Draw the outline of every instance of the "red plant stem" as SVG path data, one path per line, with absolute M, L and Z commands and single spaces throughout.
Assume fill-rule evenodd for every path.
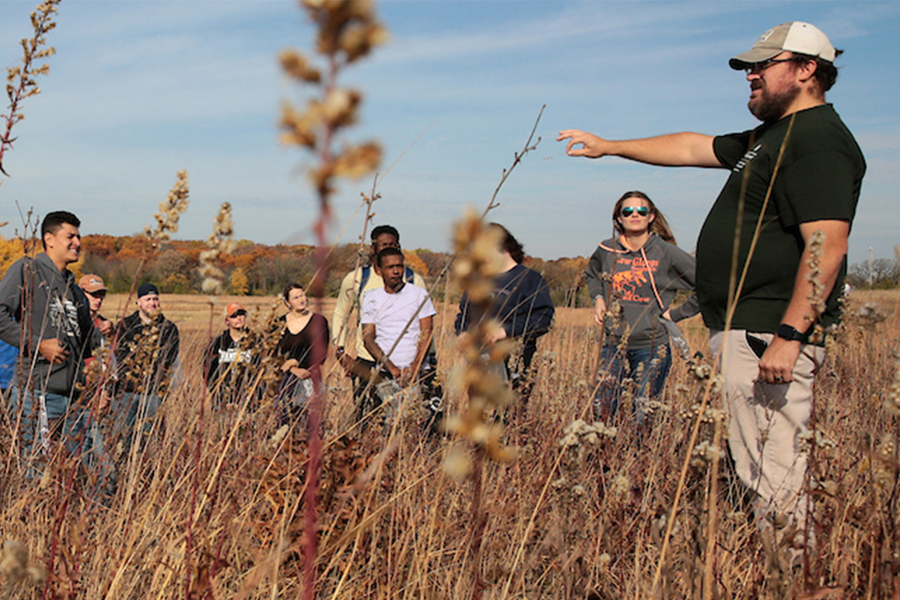
M 312 362 L 315 367 L 311 369 L 314 391 L 308 407 L 308 431 L 307 444 L 309 459 L 307 468 L 304 501 L 304 528 L 306 539 L 304 551 L 304 583 L 303 596 L 305 600 L 314 600 L 316 588 L 317 526 L 317 494 L 322 457 L 322 441 L 320 435 L 322 417 L 323 391 L 321 366 L 325 362 L 328 342 L 322 343 L 323 333 L 321 323 L 311 322 L 313 342 L 311 350 Z M 328 246 L 326 237 L 327 227 L 331 220 L 328 185 L 319 188 L 319 217 L 314 228 L 317 242 L 316 257 L 316 273 L 309 287 L 309 291 L 316 304 L 316 312 L 322 313 L 324 289 L 328 273 Z M 322 165 L 332 162 L 331 146 L 334 130 L 329 126 L 324 129 L 322 142 L 319 148 L 319 159 Z M 324 87 L 325 98 L 335 84 L 338 68 L 336 57 L 332 55 L 329 60 L 329 70 L 327 82 Z
M 0 170 L 2 170 L 2 163 L 3 155 L 7 147 L 12 148 L 12 142 L 10 139 L 11 131 L 14 124 L 17 113 L 18 105 L 22 98 L 24 91 L 24 84 L 28 70 L 29 64 L 24 64 L 18 87 L 16 90 L 10 105 L 10 110 L 7 116 L 5 131 L 2 138 L 0 138 Z
M 304 514 L 306 541 L 304 556 L 304 599 L 311 600 L 315 599 L 317 540 L 317 493 L 322 455 L 322 441 L 320 435 L 323 399 L 322 371 L 319 366 L 325 362 L 327 350 L 327 342 L 323 343 L 324 332 L 320 320 L 311 321 L 313 342 L 311 350 L 313 364 L 317 366 L 311 369 L 314 391 L 308 407 L 308 434 L 307 441 L 309 460 L 307 469 L 304 502 Z M 316 228 L 318 246 L 316 251 L 317 271 L 323 275 L 313 280 L 310 291 L 316 302 L 316 312 L 322 312 L 322 295 L 327 268 L 327 245 L 324 240 L 326 224 L 330 216 L 327 199 L 323 199 L 320 215 Z

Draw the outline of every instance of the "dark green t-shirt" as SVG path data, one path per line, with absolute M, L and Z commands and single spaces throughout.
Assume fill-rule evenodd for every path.
M 758 239 L 735 312 L 731 328 L 775 333 L 791 298 L 804 244 L 799 228 L 799 224 L 820 220 L 853 220 L 866 164 L 858 145 L 831 105 L 827 104 L 795 113 L 778 121 L 746 132 L 716 137 L 713 150 L 721 164 L 732 171 L 705 222 L 698 238 L 696 291 L 705 323 L 710 329 L 724 330 L 735 240 L 739 232 L 736 281 L 740 281 L 753 236 L 765 205 Z M 846 269 L 846 258 L 819 323 L 827 327 L 839 319 L 838 299 Z M 787 135 L 787 141 L 780 163 L 778 157 Z

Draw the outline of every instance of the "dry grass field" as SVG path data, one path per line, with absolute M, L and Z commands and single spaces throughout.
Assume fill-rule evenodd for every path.
M 898 401 L 896 376 L 900 331 L 900 293 L 854 292 L 846 325 L 834 344 L 816 398 L 816 427 L 822 436 L 812 457 L 817 546 L 802 574 L 785 578 L 760 542 L 731 476 L 715 434 L 716 412 L 705 412 L 694 448 L 688 444 L 706 384 L 708 356 L 690 365 L 677 358 L 662 404 L 652 413 L 652 425 L 640 442 L 626 419 L 611 438 L 571 427 L 579 418 L 589 422 L 597 336 L 586 310 L 563 309 L 538 350 L 535 391 L 529 404 L 507 414 L 505 441 L 519 449 L 516 461 L 485 464 L 478 497 L 485 520 L 480 552 L 472 549 L 475 489 L 471 480 L 458 480 L 445 473 L 444 458 L 459 441 L 426 437 L 413 414 L 392 431 L 354 428 L 349 380 L 328 360 L 324 434 L 325 443 L 317 509 L 317 598 L 456 599 L 478 593 L 487 598 L 896 598 L 900 558 L 897 463 L 898 420 L 885 404 Z M 198 371 L 206 341 L 221 329 L 222 306 L 232 298 L 218 297 L 213 305 L 203 296 L 164 296 L 162 309 L 182 327 L 184 380 L 172 390 L 145 445 L 117 459 L 120 487 L 108 508 L 90 500 L 88 483 L 71 460 L 57 456 L 41 481 L 26 480 L 12 445 L 10 421 L 4 419 L 0 438 L 6 457 L 0 476 L 0 529 L 7 541 L 0 567 L 9 598 L 297 598 L 302 589 L 303 497 L 307 451 L 302 434 L 279 435 L 270 401 L 253 410 L 211 411 Z M 458 357 L 452 332 L 453 307 L 444 307 L 436 327 L 441 376 L 446 379 Z M 696 318 L 685 326 L 693 350 L 705 350 L 705 332 Z M 253 315 L 265 315 L 275 301 L 270 298 L 240 298 Z M 111 295 L 103 310 L 111 316 L 126 299 Z M 466 402 L 447 385 L 450 413 Z M 675 511 L 673 505 L 684 461 L 690 461 Z M 674 514 L 667 553 L 660 553 Z M 867 303 L 877 304 L 879 313 L 859 309 Z
M 845 322 L 829 343 L 829 358 L 817 381 L 808 487 L 815 500 L 812 519 L 816 542 L 798 571 L 785 570 L 780 559 L 785 549 L 764 545 L 729 466 L 720 400 L 705 330 L 697 317 L 683 325 L 694 355 L 690 362 L 677 358 L 661 401 L 648 408 L 648 423 L 640 432 L 625 415 L 615 424 L 591 423 L 599 337 L 588 310 L 560 309 L 552 331 L 541 340 L 534 365 L 534 389 L 527 406 L 520 402 L 469 429 L 467 438 L 425 433 L 421 405 L 411 401 L 392 427 L 355 424 L 350 381 L 331 356 L 326 363 L 321 452 L 307 429 L 279 427 L 273 393 L 274 365 L 264 360 L 246 387 L 214 406 L 200 374 L 206 345 L 221 330 L 224 304 L 237 299 L 250 310 L 251 327 L 262 333 L 282 307 L 276 298 L 246 297 L 162 296 L 162 311 L 181 328 L 181 369 L 144 437 L 129 447 L 111 435 L 104 441 L 115 465 L 118 485 L 112 497 L 97 494 L 94 478 L 57 443 L 42 457 L 41 476 L 30 476 L 19 452 L 18 413 L 0 410 L 0 533 L 3 539 L 0 578 L 4 599 L 262 599 L 469 600 L 667 599 L 707 600 L 900 598 L 900 292 L 853 292 Z M 324 248 L 334 179 L 373 172 L 382 159 L 377 142 L 352 143 L 338 134 L 357 121 L 361 93 L 337 83 L 342 70 L 388 38 L 368 3 L 301 2 L 317 29 L 315 61 L 292 49 L 278 56 L 286 76 L 312 94 L 305 106 L 283 105 L 279 125 L 282 141 L 301 151 L 319 202 L 316 246 Z M 11 107 L 0 153 L 11 147 L 10 127 L 21 118 L 19 102 L 39 91 L 32 78 L 48 70 L 31 62 L 53 54 L 44 46 L 56 0 L 41 4 L 21 68 L 9 70 Z M 470 407 L 457 365 L 462 360 L 452 328 L 455 306 L 442 306 L 436 321 L 435 340 L 447 414 L 456 415 Z M 182 170 L 146 241 L 155 249 L 175 231 L 188 199 L 188 174 Z M 218 284 L 217 258 L 228 254 L 233 233 L 229 205 L 224 204 L 201 260 L 204 284 Z M 516 450 L 512 461 L 491 460 L 486 441 L 493 428 L 503 427 L 501 443 Z M 134 310 L 124 295 L 108 296 L 102 313 L 119 317 Z M 113 410 L 94 413 L 96 429 L 108 433 Z M 307 470 L 317 474 L 315 502 L 307 502 Z M 499 186 L 534 144 L 531 136 L 499 182 Z M 457 229 L 456 246 L 472 241 L 477 228 Z M 473 244 L 463 271 L 477 273 L 477 244 Z M 367 225 L 377 193 L 374 187 L 367 203 Z M 319 310 L 330 318 L 334 301 L 324 301 Z M 627 396 L 619 415 L 632 414 Z M 351 21 L 354 35 L 341 35 Z

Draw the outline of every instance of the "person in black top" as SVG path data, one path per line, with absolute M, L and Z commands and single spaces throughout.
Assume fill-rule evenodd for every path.
M 303 286 L 298 283 L 291 283 L 285 289 L 282 296 L 289 312 L 278 320 L 281 336 L 275 350 L 282 361 L 280 368 L 282 375 L 278 390 L 278 398 L 282 408 L 282 422 L 293 420 L 303 413 L 313 393 L 313 372 L 319 370 L 326 360 L 330 336 L 327 320 L 320 314 L 312 312 Z
M 489 310 L 484 314 L 479 314 L 469 303 L 467 294 L 463 294 L 455 324 L 456 334 L 462 339 L 472 325 L 485 319 L 496 318 L 502 326 L 491 339 L 487 340 L 488 345 L 492 345 L 505 338 L 520 338 L 523 344 L 521 354 L 511 365 L 508 357 L 506 365 L 506 374 L 515 390 L 521 395 L 523 402 L 527 402 L 532 386 L 527 374 L 537 347 L 537 339 L 549 331 L 555 311 L 546 282 L 540 274 L 522 264 L 525 258 L 523 246 L 504 226 L 492 222 L 489 226 L 500 233 L 501 273 L 497 276 L 493 293 L 494 298 Z
M 247 312 L 244 306 L 233 301 L 226 306 L 224 320 L 227 327 L 221 334 L 212 340 L 207 348 L 204 364 L 204 380 L 213 396 L 214 404 L 240 403 L 241 399 L 240 395 L 252 381 L 247 381 L 248 368 L 258 355 L 251 350 L 252 342 L 248 338 L 248 331 L 246 327 Z
M 180 344 L 178 327 L 162 315 L 158 288 L 150 283 L 144 283 L 137 289 L 137 310 L 123 319 L 118 325 L 114 341 L 114 352 L 117 365 L 117 390 L 122 395 L 114 403 L 117 415 L 116 431 L 123 436 L 127 449 L 138 418 L 146 419 L 142 428 L 146 434 L 150 428 L 149 421 L 155 414 L 168 391 L 171 380 L 176 370 Z

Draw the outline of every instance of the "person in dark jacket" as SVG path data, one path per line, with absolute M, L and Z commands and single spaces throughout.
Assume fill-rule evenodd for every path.
M 53 441 L 61 440 L 70 452 L 81 457 L 82 463 L 97 476 L 101 486 L 115 477 L 103 467 L 106 463 L 101 450 L 93 451 L 88 432 L 90 410 L 80 405 L 79 389 L 84 383 L 84 359 L 90 356 L 95 342 L 88 301 L 67 266 L 77 261 L 81 253 L 80 220 L 71 212 L 55 211 L 47 214 L 41 225 L 44 252 L 34 257 L 23 257 L 11 266 L 0 283 L 0 339 L 21 351 L 9 393 L 12 423 L 20 423 L 19 440 L 22 456 L 29 465 L 28 476 L 38 476 L 31 466 L 39 454 L 49 453 Z
M 158 288 L 150 283 L 145 283 L 138 288 L 137 297 L 138 310 L 126 317 L 118 324 L 115 340 L 114 352 L 117 365 L 117 390 L 121 395 L 116 403 L 117 422 L 116 431 L 125 438 L 126 449 L 129 445 L 138 417 L 145 423 L 142 428 L 145 433 L 150 429 L 150 420 L 155 414 L 166 395 L 177 366 L 180 344 L 178 327 L 162 315 Z
M 469 304 L 468 295 L 463 293 L 455 323 L 455 331 L 458 336 L 465 336 L 472 325 L 491 318 L 497 319 L 502 327 L 492 339 L 487 340 L 489 346 L 507 338 L 519 338 L 522 342 L 521 356 L 511 363 L 508 357 L 505 367 L 506 375 L 525 404 L 531 394 L 532 382 L 528 374 L 537 346 L 537 340 L 550 330 L 555 311 L 546 282 L 540 274 L 522 264 L 525 258 L 523 246 L 504 226 L 492 222 L 489 226 L 500 233 L 500 251 L 503 265 L 496 279 L 493 293 L 494 299 L 488 311 L 481 315 Z
M 635 383 L 634 410 L 636 420 L 640 425 L 644 418 L 643 404 L 662 392 L 672 362 L 668 330 L 665 321 L 675 321 L 692 316 L 699 311 L 694 297 L 674 310 L 669 308 L 677 290 L 693 290 L 695 275 L 695 262 L 693 257 L 677 247 L 673 236 L 664 217 L 647 195 L 639 191 L 628 191 L 615 203 L 612 219 L 616 236 L 601 243 L 589 261 L 586 279 L 594 303 L 594 319 L 604 330 L 598 378 L 598 387 L 594 402 L 594 417 L 600 420 L 616 416 L 624 379 L 630 379 Z
M 204 364 L 204 379 L 213 396 L 215 404 L 240 402 L 239 395 L 250 382 L 245 380 L 249 366 L 253 363 L 254 353 L 251 348 L 251 341 L 247 338 L 248 331 L 246 325 L 247 311 L 243 305 L 233 302 L 226 305 L 225 318 L 226 329 L 218 336 L 212 340 L 207 348 Z
M 91 318 L 94 326 L 95 346 L 105 347 L 114 333 L 113 323 L 99 313 L 108 290 L 102 278 L 95 274 L 86 274 L 81 277 L 78 284 L 84 293 L 88 301 Z M 94 361 L 94 357 L 88 357 L 85 364 L 90 367 Z

